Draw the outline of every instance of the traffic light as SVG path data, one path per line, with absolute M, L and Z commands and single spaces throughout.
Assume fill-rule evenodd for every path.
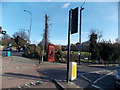
M 78 7 L 74 9 L 72 9 L 72 13 L 71 26 L 71 34 L 77 33 L 78 31 Z
M 6 33 L 6 31 L 1 31 L 1 34 L 5 35 Z
M 18 45 L 19 43 L 20 37 L 18 36 L 15 38 L 15 41 Z
M 6 33 L 6 31 L 2 30 L 2 27 L 0 25 L 0 34 L 1 34 L 5 35 Z

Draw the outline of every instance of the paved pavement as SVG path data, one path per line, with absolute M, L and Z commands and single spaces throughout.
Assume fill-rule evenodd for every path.
M 26 84 L 28 84 L 32 82 L 35 83 L 37 81 L 41 81 L 41 77 L 43 77 L 43 75 L 39 74 L 38 73 L 35 69 L 36 69 L 36 66 L 32 60 L 21 57 L 11 56 L 13 57 L 8 57 L 2 58 L 2 67 L 0 67 L 0 68 L 2 71 L 2 88 L 17 88 L 17 87 L 21 88 Z M 56 86 L 52 83 L 50 83 L 52 87 L 56 88 Z M 47 83 L 46 84 L 42 82 L 41 84 L 42 86 L 46 86 Z M 45 81 L 45 77 L 44 80 L 44 82 L 50 82 L 51 81 L 47 80 Z

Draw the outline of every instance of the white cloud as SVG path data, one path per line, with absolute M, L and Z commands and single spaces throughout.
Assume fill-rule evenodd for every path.
M 90 32 L 82 32 L 82 34 L 87 35 L 89 35 Z
M 116 42 L 116 38 L 104 38 L 106 39 L 101 39 L 101 41 L 111 41 L 111 43 L 115 43 Z
M 31 40 L 31 44 L 38 44 L 40 41 L 41 40 Z
M 67 43 L 67 39 L 65 40 L 57 40 L 53 39 L 49 41 L 53 44 L 55 44 L 66 45 Z
M 67 3 L 63 5 L 62 8 L 67 8 L 70 4 L 71 3 Z

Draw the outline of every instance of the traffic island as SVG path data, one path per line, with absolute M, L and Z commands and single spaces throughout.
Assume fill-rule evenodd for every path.
M 69 83 L 66 82 L 66 65 L 64 64 L 56 63 L 48 62 L 44 62 L 39 65 L 36 66 L 40 68 L 36 70 L 40 73 L 38 74 L 42 74 L 48 78 L 53 81 L 53 82 L 59 90 L 70 89 L 80 89 L 81 90 L 89 88 L 89 82 L 83 78 L 81 76 L 81 78 L 77 76 L 77 78 L 73 80 L 71 79 L 73 81 L 69 81 Z M 71 75 L 73 71 L 75 71 L 78 69 L 72 69 L 72 68 L 70 69 L 72 70 Z M 76 75 L 74 76 L 78 75 L 73 73 L 73 76 Z M 77 67 L 71 66 L 75 68 Z
M 65 82 L 67 81 L 59 81 L 55 79 L 52 79 L 57 86 L 59 88 L 57 89 L 64 90 L 68 89 L 66 90 L 71 89 L 75 89 L 84 90 L 89 88 L 89 82 L 88 82 L 85 80 L 81 79 L 77 79 L 73 81 Z

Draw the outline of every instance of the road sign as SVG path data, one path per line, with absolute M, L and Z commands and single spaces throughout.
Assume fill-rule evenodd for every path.
M 79 45 L 78 48 L 79 49 L 81 49 L 83 47 Z

